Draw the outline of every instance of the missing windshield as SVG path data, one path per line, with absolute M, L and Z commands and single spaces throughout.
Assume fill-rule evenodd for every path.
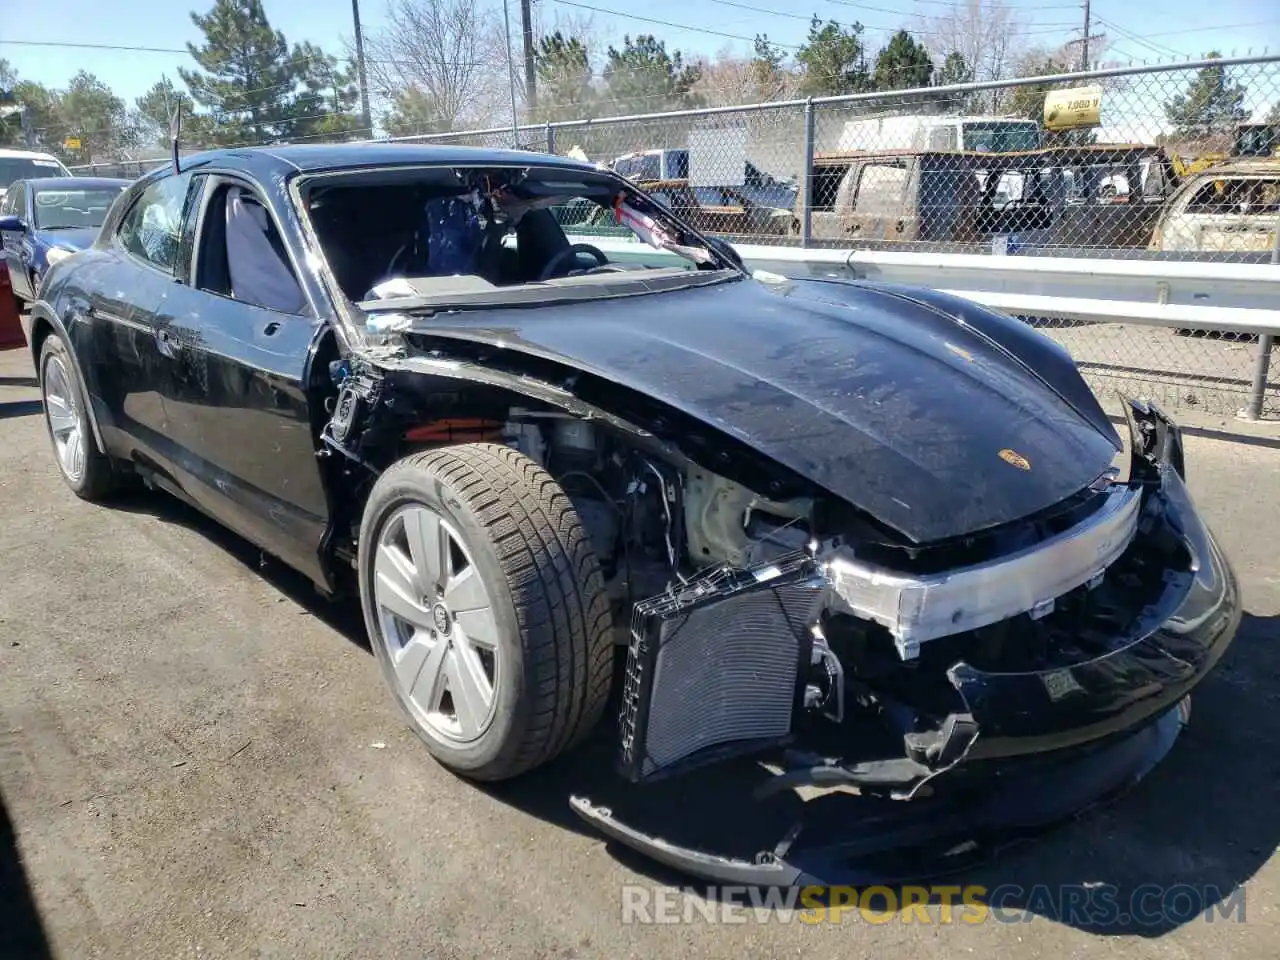
M 304 192 L 304 206 L 332 274 L 347 299 L 366 310 L 403 309 L 415 303 L 433 307 L 511 302 L 536 305 L 543 290 L 548 301 L 610 295 L 639 284 L 650 292 L 666 285 L 652 283 L 661 275 L 733 268 L 712 245 L 654 201 L 609 172 L 534 166 L 515 168 L 463 167 L 420 167 L 375 172 L 352 172 L 315 179 Z M 664 254 L 654 264 L 631 252 L 617 253 L 618 243 L 571 242 L 565 231 L 584 220 L 606 222 L 639 251 Z M 582 286 L 584 294 L 566 294 L 566 287 Z

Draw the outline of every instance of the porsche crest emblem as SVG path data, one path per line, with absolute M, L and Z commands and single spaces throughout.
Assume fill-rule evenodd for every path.
M 1021 470 L 1028 471 L 1031 469 L 1031 462 L 1025 457 L 1013 450 L 1007 448 L 999 451 L 998 456 L 1007 463 Z

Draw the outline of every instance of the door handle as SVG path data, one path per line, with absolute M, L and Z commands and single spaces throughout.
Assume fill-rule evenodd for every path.
M 156 333 L 156 337 L 160 353 L 167 357 L 173 358 L 181 351 L 181 345 L 176 338 L 172 336 L 168 330 L 160 329 Z

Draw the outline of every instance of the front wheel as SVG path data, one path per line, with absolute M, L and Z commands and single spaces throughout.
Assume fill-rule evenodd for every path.
M 581 741 L 601 718 L 609 693 L 613 663 L 610 611 L 598 562 L 574 507 L 558 483 L 534 461 L 500 444 L 464 444 L 411 455 L 393 464 L 376 482 L 363 512 L 358 552 L 360 588 L 367 630 L 385 679 L 412 726 L 438 761 L 461 776 L 487 781 L 509 779 L 544 763 Z

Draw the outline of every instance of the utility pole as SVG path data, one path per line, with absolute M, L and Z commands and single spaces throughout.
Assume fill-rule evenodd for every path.
M 369 138 L 373 137 L 368 91 L 366 70 L 359 10 L 359 0 L 352 0 L 352 6 L 355 42 L 359 93 L 361 106 L 361 123 Z
M 511 48 L 509 5 L 508 0 L 503 0 L 505 39 L 505 47 L 508 70 L 510 100 L 511 104 L 513 149 L 520 149 L 519 134 L 519 123 L 517 107 L 515 83 L 515 74 Z
M 536 88 L 536 76 L 533 31 L 531 11 L 532 0 L 521 0 L 521 9 L 526 91 L 526 96 L 530 118 L 536 106 L 537 101 Z
M 1081 69 L 1085 71 L 1089 69 L 1090 14 L 1090 0 L 1083 0 L 1083 5 L 1084 19 L 1083 23 Z

